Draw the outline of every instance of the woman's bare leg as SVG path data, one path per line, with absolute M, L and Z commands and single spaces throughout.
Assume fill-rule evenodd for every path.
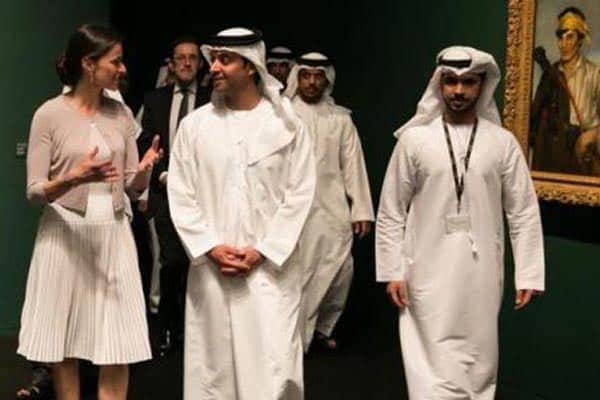
M 52 364 L 52 375 L 55 393 L 57 400 L 79 400 L 80 396 L 79 369 L 79 361 L 75 359 L 66 359 L 59 363 Z
M 126 400 L 128 388 L 129 370 L 128 365 L 124 364 L 125 365 L 107 365 L 101 366 L 99 371 L 98 394 L 98 400 Z

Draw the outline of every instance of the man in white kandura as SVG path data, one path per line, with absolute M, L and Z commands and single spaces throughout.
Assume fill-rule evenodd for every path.
M 266 60 L 267 64 L 267 71 L 285 86 L 290 72 L 294 64 L 294 59 L 295 57 L 293 53 L 289 48 L 282 46 L 279 46 L 272 48 L 268 51 Z
M 241 28 L 231 28 L 218 33 L 200 50 L 210 64 L 213 81 L 213 97 L 210 103 L 192 112 L 182 120 L 171 155 L 167 189 L 173 222 L 192 261 L 189 271 L 186 304 L 184 367 L 184 399 L 189 400 L 213 399 L 242 400 L 294 400 L 303 398 L 302 346 L 298 328 L 302 270 L 297 260 L 297 242 L 311 206 L 315 187 L 315 163 L 309 135 L 295 114 L 288 100 L 280 96 L 281 84 L 266 72 L 265 48 L 261 33 Z
M 498 66 L 491 55 L 468 47 L 451 47 L 442 51 L 437 58 L 438 66 L 418 106 L 416 115 L 395 133 L 398 140 L 391 158 L 382 189 L 376 229 L 376 251 L 377 281 L 388 282 L 387 294 L 400 309 L 400 339 L 410 398 L 416 400 L 448 400 L 453 399 L 494 400 L 498 360 L 498 318 L 503 290 L 504 270 L 504 236 L 503 211 L 506 215 L 515 262 L 516 310 L 525 307 L 534 295 L 544 290 L 544 261 L 543 240 L 538 203 L 524 156 L 515 137 L 502 127 L 493 94 L 500 79 Z
M 292 99 L 292 104 L 304 122 L 311 136 L 317 164 L 317 183 L 314 202 L 300 240 L 300 256 L 305 273 L 301 314 L 301 323 L 304 347 L 307 352 L 314 335 L 315 341 L 327 349 L 335 349 L 337 344 L 331 334 L 345 306 L 353 275 L 353 260 L 351 252 L 354 231 L 360 239 L 370 231 L 374 216 L 366 168 L 359 136 L 348 110 L 335 104 L 331 95 L 335 82 L 335 70 L 329 59 L 321 53 L 308 53 L 299 58 L 297 63 L 292 69 L 285 94 Z

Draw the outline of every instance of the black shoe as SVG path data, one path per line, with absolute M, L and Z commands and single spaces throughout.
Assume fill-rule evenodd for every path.
M 29 386 L 19 389 L 16 394 L 16 400 L 51 400 L 55 399 L 53 387 L 51 379 L 46 379 L 48 380 L 37 382 L 32 382 Z

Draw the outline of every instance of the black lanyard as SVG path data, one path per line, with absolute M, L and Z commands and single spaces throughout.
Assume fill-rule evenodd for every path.
M 465 173 L 459 177 L 453 148 L 446 121 L 443 118 L 443 125 L 452 168 L 457 199 L 457 213 L 460 213 L 462 196 L 464 192 L 465 183 L 463 178 L 468 170 L 470 158 L 478 125 L 478 120 L 476 119 L 473 126 L 469 141 L 464 163 L 465 165 Z

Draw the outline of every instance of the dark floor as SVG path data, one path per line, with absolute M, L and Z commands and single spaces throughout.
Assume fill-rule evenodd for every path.
M 334 355 L 311 352 L 305 359 L 305 387 L 307 400 L 408 400 L 398 349 L 389 349 L 381 352 L 381 346 L 374 345 L 370 348 L 379 350 L 365 352 L 362 346 L 352 343 Z M 131 370 L 130 392 L 129 400 L 177 400 L 182 398 L 182 353 L 178 350 L 167 357 L 135 365 Z M 16 354 L 16 337 L 0 337 L 0 400 L 14 400 L 15 389 L 30 380 L 30 368 L 26 361 Z M 540 400 L 545 397 L 526 395 L 510 384 L 504 383 L 498 388 L 496 400 Z M 95 400 L 93 383 L 96 372 L 94 366 L 83 366 L 84 386 L 88 393 L 82 400 Z
M 396 354 L 363 355 L 353 349 L 343 349 L 335 355 L 312 353 L 306 358 L 305 371 L 306 399 L 346 400 L 385 399 L 403 400 L 407 398 L 400 364 Z M 176 400 L 182 398 L 182 364 L 181 351 L 170 354 L 168 357 L 132 366 L 129 398 L 136 400 Z M 15 354 L 16 338 L 12 337 L 0 338 L 0 399 L 13 399 L 15 389 L 29 379 L 29 368 L 27 362 L 21 357 Z M 94 376 L 93 367 L 86 367 L 88 374 Z M 88 395 L 85 400 L 95 399 L 94 395 Z M 86 387 L 92 386 L 87 382 Z

